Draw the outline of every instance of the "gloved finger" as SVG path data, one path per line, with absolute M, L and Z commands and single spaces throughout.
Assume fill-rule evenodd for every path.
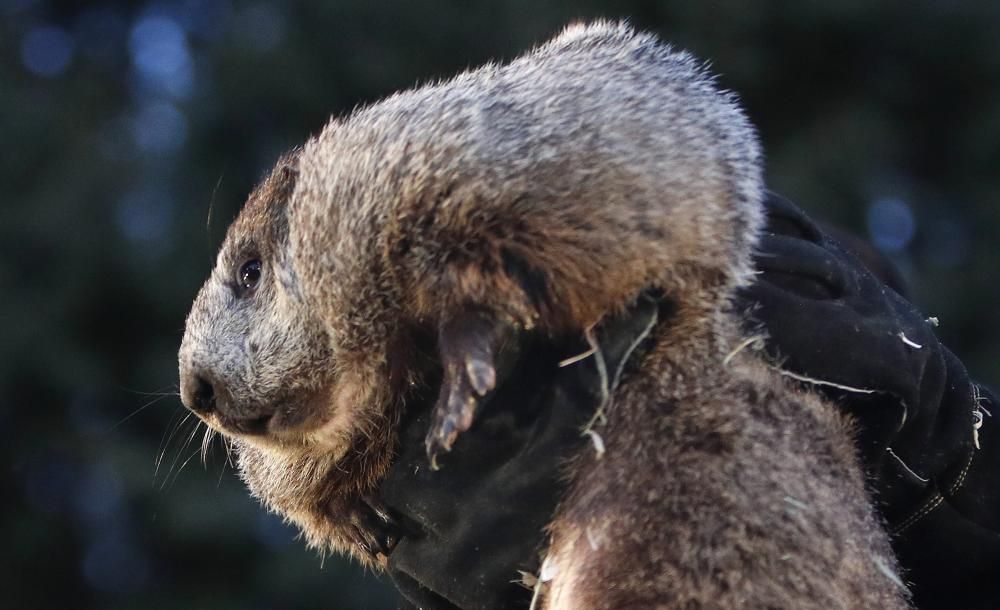
M 972 447 L 974 440 L 974 422 L 973 409 L 976 403 L 973 386 L 962 363 L 946 348 L 939 346 L 925 361 L 925 365 L 918 380 L 920 391 L 918 404 L 912 408 L 905 427 L 892 442 L 892 448 L 913 472 L 927 479 L 940 473 L 942 466 L 942 455 L 928 449 L 940 445 L 940 439 L 949 439 L 948 448 L 950 453 L 963 455 Z M 953 462 L 955 456 L 949 455 L 944 463 Z
M 907 405 L 913 416 L 918 408 L 922 382 L 936 375 L 928 367 L 937 345 L 929 326 L 905 301 L 864 274 L 851 277 L 852 287 L 858 293 L 848 293 L 839 298 L 804 298 L 801 278 L 796 280 L 795 291 L 772 281 L 760 281 L 740 292 L 749 318 L 763 325 L 767 351 L 787 369 L 799 375 L 855 389 L 891 394 Z
M 847 274 L 841 261 L 835 254 L 815 243 L 783 235 L 767 234 L 762 237 L 754 260 L 759 273 L 757 283 L 770 283 L 785 290 L 813 299 L 832 299 L 841 298 L 850 288 Z
M 766 233 L 781 235 L 797 238 L 816 243 L 820 243 L 823 239 L 823 235 L 819 227 L 798 208 L 788 200 L 772 192 L 767 192 L 764 203 L 767 222 L 765 229 Z

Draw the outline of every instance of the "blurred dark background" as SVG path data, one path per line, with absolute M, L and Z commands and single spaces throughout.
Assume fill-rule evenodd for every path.
M 626 17 L 710 61 L 725 85 L 740 94 L 766 145 L 769 184 L 813 212 L 872 241 L 901 267 L 922 310 L 941 319 L 939 333 L 981 381 L 1000 382 L 1000 164 L 1000 6 L 998 2 L 749 1 L 417 2 L 412 0 L 303 2 L 204 0 L 118 3 L 0 0 L 0 287 L 0 460 L 2 471 L 0 605 L 10 608 L 392 608 L 394 598 L 386 583 L 339 558 L 320 559 L 248 497 L 217 445 L 203 467 L 177 395 L 175 355 L 188 306 L 209 270 L 221 236 L 249 190 L 281 152 L 319 130 L 328 117 L 394 91 L 497 58 L 510 58 L 580 17 Z

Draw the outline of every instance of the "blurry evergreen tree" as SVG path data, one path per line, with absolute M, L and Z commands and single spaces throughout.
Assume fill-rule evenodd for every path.
M 981 380 L 1000 382 L 1000 250 L 993 245 L 1000 225 L 1000 2 L 960 2 L 697 0 L 438 2 L 341 0 L 326 2 L 195 0 L 76 3 L 56 0 L 0 0 L 0 180 L 5 198 L 0 206 L 0 318 L 5 322 L 0 345 L 0 481 L 7 492 L 0 519 L 6 551 L 0 559 L 4 608 L 384 608 L 395 604 L 385 582 L 336 557 L 322 563 L 275 517 L 266 515 L 247 497 L 217 446 L 203 469 L 196 454 L 201 436 L 176 399 L 176 352 L 187 307 L 207 274 L 223 230 L 250 188 L 281 152 L 319 130 L 328 117 L 412 84 L 447 76 L 490 59 L 510 58 L 579 17 L 625 17 L 710 61 L 726 86 L 740 93 L 766 144 L 770 185 L 822 217 L 868 237 L 902 267 L 923 310 L 941 320 L 940 334 Z

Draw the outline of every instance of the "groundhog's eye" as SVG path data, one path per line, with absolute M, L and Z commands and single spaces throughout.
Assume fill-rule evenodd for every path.
M 240 268 L 237 275 L 237 279 L 238 291 L 241 295 L 253 289 L 257 284 L 261 275 L 262 265 L 259 260 L 254 259 L 245 262 Z

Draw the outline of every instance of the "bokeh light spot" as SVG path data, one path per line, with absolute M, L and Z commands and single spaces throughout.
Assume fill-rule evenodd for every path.
M 22 62 L 28 70 L 39 76 L 50 78 L 58 76 L 66 70 L 72 59 L 74 51 L 74 42 L 72 38 L 64 29 L 54 26 L 41 26 L 28 31 L 22 40 L 21 49 Z
M 899 252 L 906 248 L 913 239 L 916 229 L 916 221 L 910 206 L 900 198 L 884 198 L 876 201 L 869 207 L 867 215 L 867 223 L 869 234 L 873 243 L 880 249 L 887 252 Z
M 129 48 L 133 66 L 143 85 L 151 89 L 154 93 L 179 98 L 184 98 L 190 95 L 193 87 L 192 63 L 184 31 L 174 19 L 163 16 L 150 16 L 140 19 L 132 28 L 129 38 Z

